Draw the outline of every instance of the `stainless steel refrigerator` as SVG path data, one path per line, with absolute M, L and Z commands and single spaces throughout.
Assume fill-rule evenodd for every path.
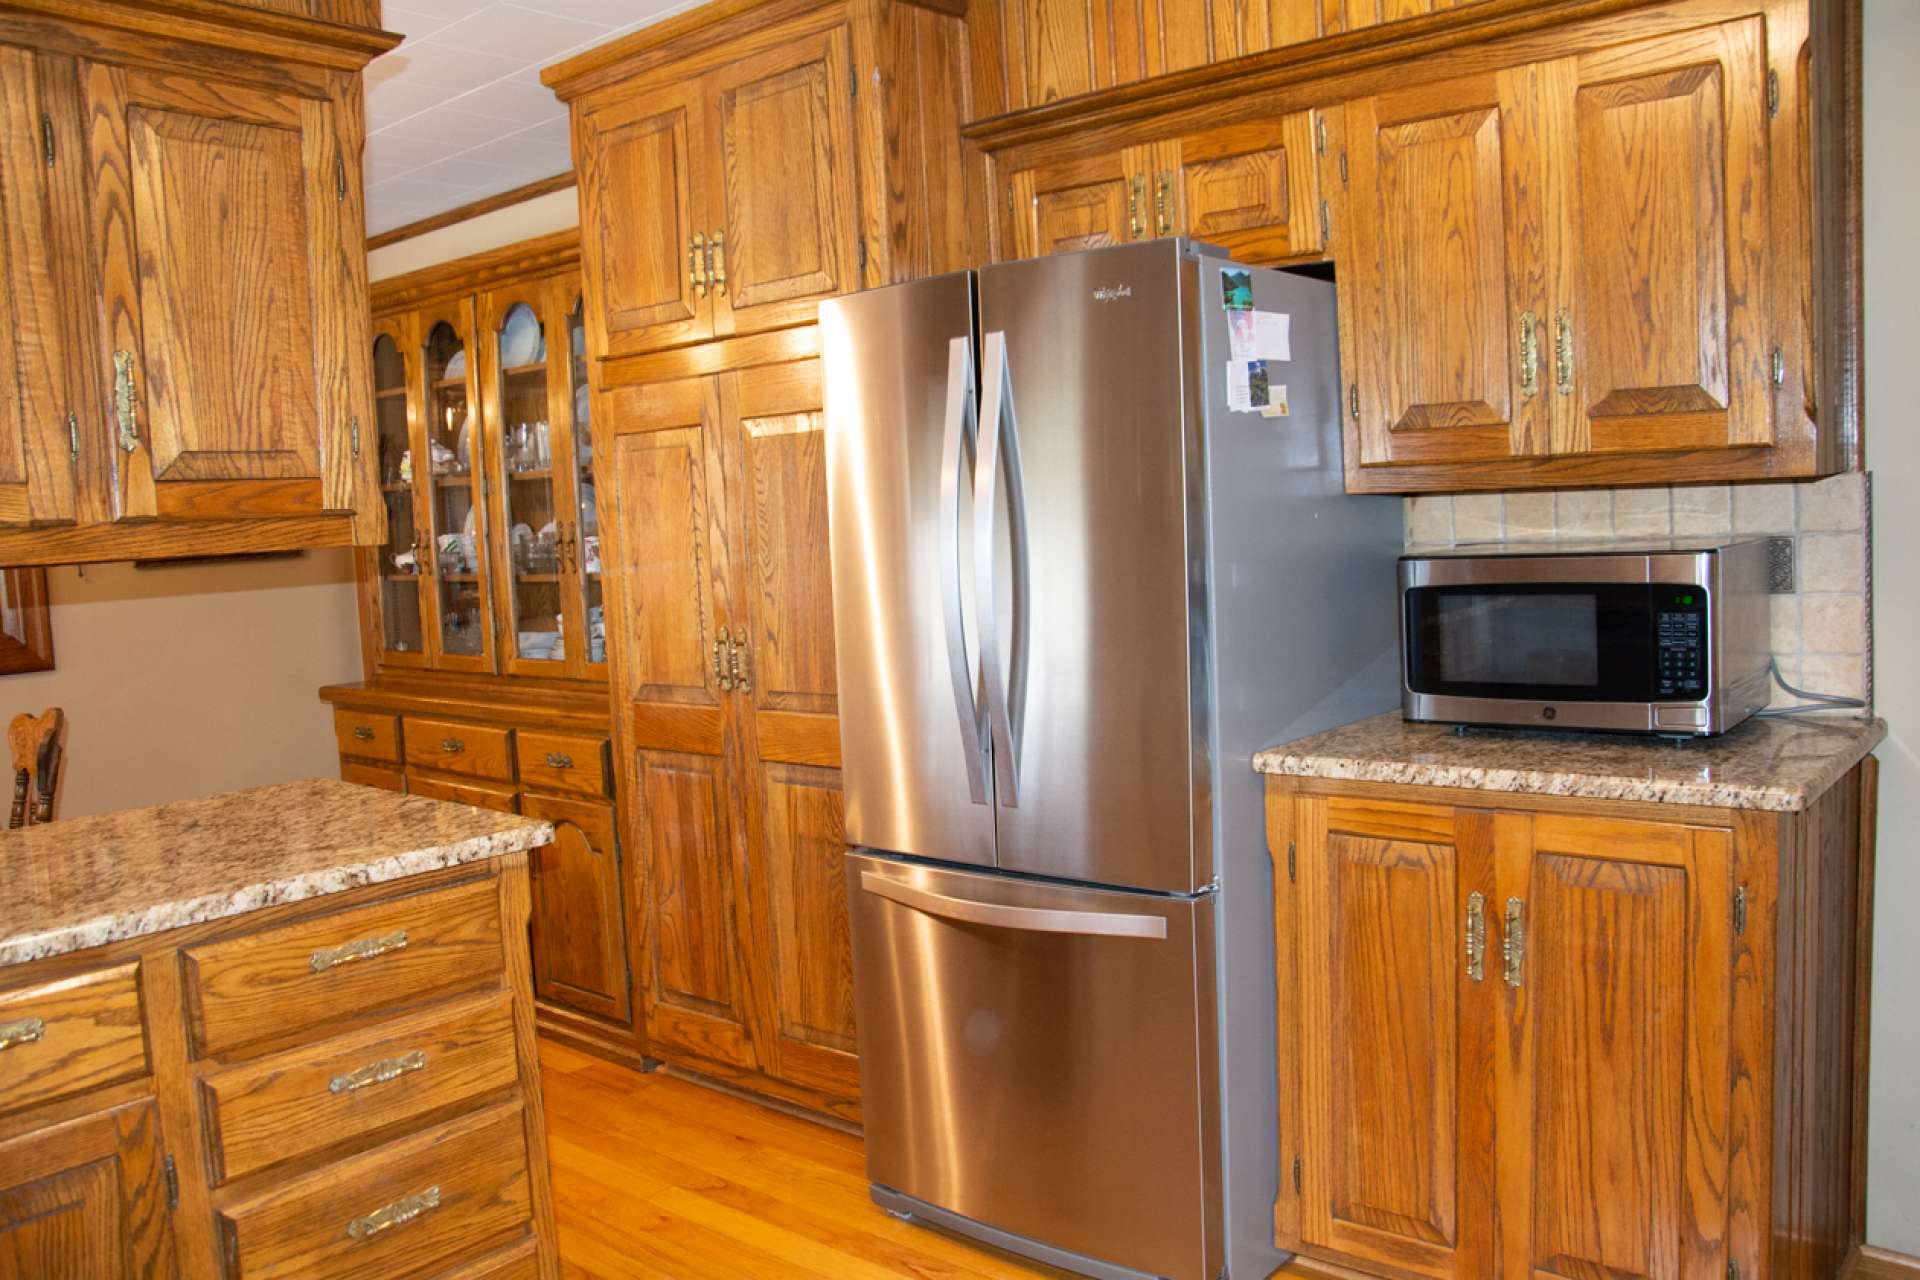
M 963 272 L 830 301 L 821 307 L 831 551 L 862 1094 L 872 1195 L 880 1205 L 1092 1276 L 1263 1277 L 1285 1257 L 1270 1242 L 1278 1163 L 1272 878 L 1254 750 L 1397 705 L 1395 566 L 1401 543 L 1400 502 L 1343 495 L 1333 287 L 1325 282 L 1237 264 L 1201 244 L 1164 240 Z

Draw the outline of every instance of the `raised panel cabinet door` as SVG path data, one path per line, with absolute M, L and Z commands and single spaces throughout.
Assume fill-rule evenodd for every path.
M 177 1275 L 156 1104 L 147 1099 L 80 1118 L 0 1144 L 0 1277 L 11 1280 L 59 1277 L 75 1280 L 146 1280 Z
M 1499 986 L 1504 1005 L 1496 1066 L 1503 1275 L 1722 1278 L 1728 1274 L 1728 1203 L 1735 890 L 1728 831 L 1545 813 L 1496 817 L 1499 900 L 1493 956 L 1505 956 Z
M 1757 16 L 1581 55 L 1558 85 L 1562 98 L 1554 107 L 1577 178 L 1578 237 L 1569 300 L 1554 317 L 1555 389 L 1576 399 L 1552 445 L 1556 453 L 1669 451 L 1770 445 L 1774 441 L 1768 276 L 1769 192 L 1765 31 Z
M 598 436 L 610 452 L 599 472 L 612 485 L 603 550 L 617 566 L 608 581 L 613 701 L 629 827 L 626 842 L 639 881 L 632 900 L 645 906 L 634 957 L 650 1049 L 749 1070 L 756 1066 L 738 915 L 741 876 L 734 816 L 739 803 L 733 765 L 730 660 L 735 624 L 729 596 L 728 483 L 721 458 L 720 395 L 716 377 L 619 388 L 603 397 L 606 419 Z
M 1146 173 L 1127 170 L 1120 150 L 1045 162 L 1013 170 L 1009 179 L 1010 244 L 1003 234 L 1002 257 L 1025 258 L 1108 246 L 1150 237 L 1150 202 Z
M 614 817 L 611 805 L 561 799 L 527 793 L 522 795 L 522 813 L 554 822 L 555 841 L 536 852 L 532 860 L 532 942 L 536 991 L 542 999 L 625 1025 L 631 1017 L 623 901 Z
M 1282 1104 L 1282 1169 L 1297 1157 L 1297 1185 L 1284 1176 L 1276 1217 L 1285 1245 L 1301 1245 L 1364 1264 L 1372 1262 L 1435 1277 L 1490 1275 L 1490 1098 L 1486 1073 L 1495 1023 L 1480 937 L 1494 873 L 1481 815 L 1452 808 L 1344 798 L 1302 797 L 1294 807 L 1296 877 L 1278 906 L 1294 927 L 1279 945 L 1298 949 L 1291 973 L 1300 985 L 1291 1026 L 1283 1015 L 1283 1051 L 1297 1052 L 1297 1101 Z M 1297 1223 L 1298 1240 L 1283 1238 L 1290 1223 Z
M 705 257 L 708 146 L 704 95 L 696 79 L 576 105 L 573 132 L 582 219 L 581 245 L 589 351 L 594 358 L 607 358 L 697 341 L 713 334 L 708 269 Z
M 409 463 L 426 554 L 419 567 L 429 577 L 425 589 L 430 615 L 427 638 L 432 666 L 442 670 L 487 674 L 497 670 L 498 650 L 492 603 L 494 587 L 488 549 L 491 523 L 486 497 L 492 484 L 485 406 L 479 393 L 482 377 L 481 338 L 473 298 L 467 295 L 425 307 L 415 316 L 416 371 L 423 410 Z
M 0 45 L 0 283 L 0 384 L 12 391 L 0 411 L 0 524 L 48 524 L 74 521 L 80 404 L 74 402 L 69 380 L 75 359 L 64 332 L 65 314 L 78 308 L 64 298 L 52 234 L 57 184 L 76 191 L 81 165 L 51 166 L 44 157 L 56 144 L 51 114 L 60 108 L 47 100 L 38 75 L 41 59 L 24 49 Z
M 1151 174 L 1155 234 L 1185 234 L 1228 250 L 1237 260 L 1266 264 L 1318 252 L 1324 243 L 1312 112 L 1296 112 L 1277 119 L 1244 123 L 1186 134 L 1157 147 Z
M 375 639 L 380 664 L 395 667 L 424 667 L 429 659 L 425 619 L 432 616 L 425 515 L 430 497 L 426 476 L 411 474 L 411 458 L 416 455 L 415 436 L 424 437 L 422 357 L 411 312 L 374 319 L 372 349 L 374 416 L 366 441 L 373 450 L 387 530 L 385 544 L 371 549 Z
M 716 333 L 738 333 L 813 321 L 819 299 L 859 287 L 859 239 L 855 195 L 854 151 L 846 30 L 834 28 L 723 67 L 706 78 L 716 166 L 709 176 L 713 192 L 706 250 Z
M 94 241 L 100 260 L 106 347 L 101 375 L 111 394 L 119 517 L 246 518 L 316 515 L 329 508 L 330 471 L 351 472 L 350 420 L 366 413 L 330 336 L 339 295 L 337 258 L 348 186 L 329 103 L 213 81 L 85 63 Z M 364 380 L 365 350 L 351 355 Z
M 1537 277 L 1540 249 L 1521 222 L 1533 211 L 1511 205 L 1524 123 L 1533 109 L 1523 81 L 1504 71 L 1429 85 L 1348 103 L 1344 114 L 1352 180 L 1346 195 L 1347 244 L 1341 254 L 1341 302 L 1351 310 L 1353 342 L 1342 349 L 1349 385 L 1350 439 L 1362 466 L 1499 460 L 1544 449 L 1545 433 L 1537 358 L 1546 308 Z

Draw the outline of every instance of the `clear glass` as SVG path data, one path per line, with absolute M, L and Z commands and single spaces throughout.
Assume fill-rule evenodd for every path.
M 553 446 L 556 437 L 549 420 L 547 339 L 537 311 L 525 302 L 510 307 L 495 338 L 498 348 L 500 422 L 498 436 L 516 654 L 522 659 L 564 661 L 565 657 L 562 594 L 564 555 L 555 498 Z
M 586 658 L 589 663 L 606 662 L 606 643 L 595 485 L 593 477 L 590 420 L 590 398 L 586 358 L 583 299 L 576 298 L 568 319 L 569 340 L 570 404 L 577 502 L 576 528 L 570 541 L 579 570 L 578 581 L 584 596 L 583 616 L 586 630 Z
M 423 649 L 419 580 L 415 553 L 416 529 L 413 487 L 408 478 L 408 450 L 407 389 L 404 359 L 397 343 L 384 333 L 374 343 L 373 356 L 379 481 L 386 508 L 388 535 L 378 554 L 384 648 L 390 652 L 420 653 Z
M 435 325 L 425 344 L 428 459 L 413 459 L 413 467 L 429 466 L 428 485 L 432 495 L 434 556 L 442 654 L 477 656 L 484 654 L 485 603 L 481 577 L 483 569 L 472 461 L 480 426 L 467 394 L 467 350 L 452 326 L 444 321 Z

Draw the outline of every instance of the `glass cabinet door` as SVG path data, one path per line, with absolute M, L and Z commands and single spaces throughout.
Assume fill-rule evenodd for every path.
M 555 421 L 555 369 L 565 349 L 553 339 L 549 281 L 537 281 L 493 291 L 481 298 L 482 335 L 487 346 L 486 411 L 491 453 L 499 480 L 500 501 L 494 555 L 503 594 L 501 618 L 506 671 L 516 674 L 566 675 L 575 632 L 566 606 L 563 486 L 566 442 L 564 424 Z
M 374 322 L 373 367 L 378 477 L 387 517 L 387 541 L 374 551 L 382 659 L 396 665 L 424 665 L 427 656 L 422 617 L 422 579 L 418 551 L 420 523 L 416 512 L 415 489 L 407 473 L 412 442 L 406 351 L 410 348 L 408 316 Z
M 563 288 L 562 299 L 570 302 L 566 320 L 568 336 L 566 413 L 572 450 L 572 523 L 568 533 L 569 559 L 575 571 L 574 589 L 581 616 L 580 633 L 586 638 L 579 656 L 581 674 L 605 678 L 607 657 L 596 493 L 592 468 L 591 405 L 585 340 L 586 336 L 584 300 L 578 288 Z
M 435 609 L 434 664 L 447 669 L 484 671 L 493 669 L 483 490 L 485 459 L 480 407 L 472 391 L 478 380 L 471 351 L 471 304 L 465 301 L 420 316 L 425 386 L 422 450 L 410 458 L 412 474 L 431 507 L 429 552 Z

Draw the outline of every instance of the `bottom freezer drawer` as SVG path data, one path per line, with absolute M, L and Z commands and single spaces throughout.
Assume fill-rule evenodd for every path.
M 1212 1280 L 1221 1266 L 1216 1027 L 1214 1023 L 1213 898 L 1171 898 L 951 870 L 853 852 L 848 860 L 869 1178 L 876 1184 L 1019 1237 L 1155 1275 Z

